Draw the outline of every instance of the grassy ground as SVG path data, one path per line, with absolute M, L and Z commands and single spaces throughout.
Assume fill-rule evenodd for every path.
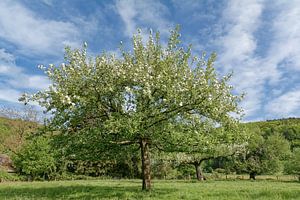
M 296 182 L 266 181 L 248 181 L 244 180 L 230 181 L 208 181 L 204 182 L 188 181 L 163 181 L 153 180 L 153 190 L 149 192 L 144 192 L 140 190 L 141 184 L 140 180 L 92 180 L 87 181 L 71 181 L 37 182 L 32 183 L 20 182 L 0 183 L 0 200 L 16 199 L 21 200 L 36 199 L 40 200 L 49 199 L 164 199 L 168 200 L 173 199 L 215 199 L 219 200 L 224 199 L 234 199 L 238 200 L 249 199 L 270 199 L 274 200 L 283 199 L 300 199 L 300 183 Z
M 289 175 L 277 175 L 279 176 L 273 175 L 258 175 L 257 174 L 256 179 L 262 181 L 260 180 L 265 180 L 282 181 L 297 181 L 298 179 L 298 177 L 297 176 Z M 212 177 L 212 179 L 224 180 L 228 179 L 232 180 L 236 179 L 241 180 L 249 180 L 249 174 L 240 174 L 236 175 L 232 174 L 225 176 L 227 175 L 221 174 L 214 175 L 212 174 L 206 174 L 207 177 Z

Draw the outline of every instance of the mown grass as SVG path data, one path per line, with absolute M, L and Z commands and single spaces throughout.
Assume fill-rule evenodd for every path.
M 206 177 L 210 178 L 210 177 L 215 180 L 249 180 L 249 174 L 231 174 L 227 175 L 219 173 L 220 174 L 211 174 L 205 173 Z M 257 175 L 256 178 L 256 180 L 261 180 L 259 181 L 265 180 L 282 181 L 297 181 L 298 179 L 298 177 L 293 175 Z
M 140 180 L 91 180 L 87 181 L 64 181 L 42 182 L 31 182 L 33 183 L 20 182 L 0 183 L 0 199 L 6 200 L 16 199 L 21 200 L 36 199 L 40 200 L 57 199 L 163 199 L 169 200 L 172 199 L 215 199 L 219 200 L 226 199 L 240 200 L 247 199 L 270 199 L 274 200 L 283 199 L 300 199 L 300 183 L 296 182 L 264 181 L 249 181 L 244 180 L 228 181 L 208 181 L 204 182 L 188 181 L 171 181 L 153 180 L 153 189 L 149 192 L 141 191 L 141 184 Z

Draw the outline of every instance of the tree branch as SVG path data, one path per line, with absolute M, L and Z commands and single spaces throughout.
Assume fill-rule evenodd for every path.
M 128 145 L 138 143 L 137 141 L 125 140 L 123 141 L 116 141 L 118 142 L 114 141 L 110 141 L 110 143 L 114 144 L 123 145 Z

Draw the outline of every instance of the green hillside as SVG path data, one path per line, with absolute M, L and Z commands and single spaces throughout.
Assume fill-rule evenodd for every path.
M 293 149 L 297 147 L 300 147 L 300 118 L 288 118 L 286 119 L 282 119 L 263 121 L 255 122 L 251 122 L 245 123 L 246 127 L 247 127 L 255 131 L 260 131 L 261 134 L 266 137 L 271 135 L 275 133 L 280 133 L 290 142 L 292 150 Z
M 251 122 L 245 123 L 245 124 L 258 126 L 262 128 L 278 127 L 281 126 L 289 126 L 300 125 L 300 118 L 285 118 L 283 119 L 278 119 L 263 121 Z
M 18 119 L 10 119 L 2 117 L 0 117 L 0 153 L 9 153 L 9 151 L 13 151 L 17 149 L 23 142 L 28 135 L 36 130 L 38 126 L 38 124 L 34 122 L 25 121 Z

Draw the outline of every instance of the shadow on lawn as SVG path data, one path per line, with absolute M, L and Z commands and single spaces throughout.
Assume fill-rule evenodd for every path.
M 28 187 L 16 188 L 0 188 L 0 199 L 142 199 L 146 197 L 151 198 L 157 198 L 175 192 L 171 189 L 160 188 L 156 188 L 149 192 L 141 191 L 140 187 L 132 186 L 119 187 L 111 186 L 79 186 L 56 186 L 37 188 Z

